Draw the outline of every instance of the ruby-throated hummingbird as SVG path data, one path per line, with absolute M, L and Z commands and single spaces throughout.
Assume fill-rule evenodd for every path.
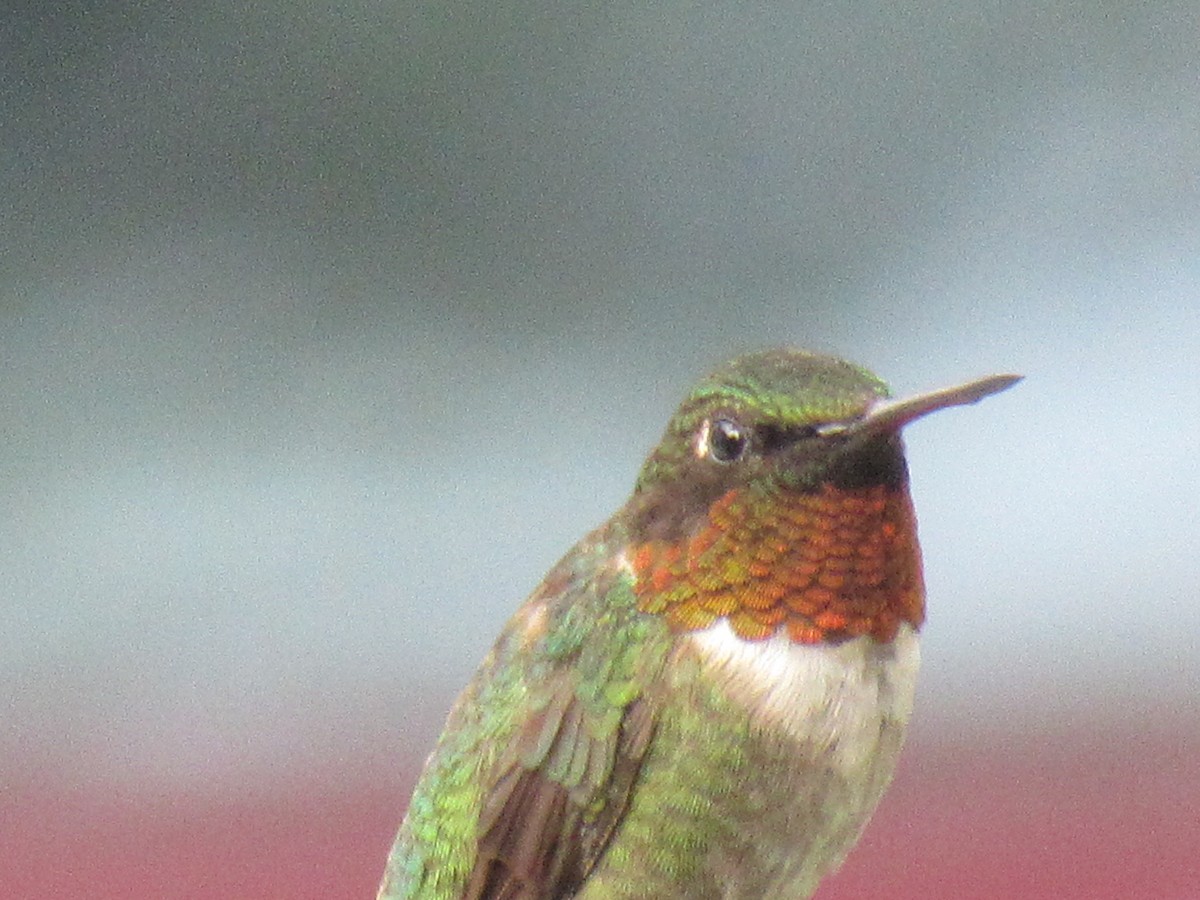
M 550 900 L 562 898 L 806 898 L 858 838 L 892 775 L 912 707 L 925 595 L 900 429 L 928 412 L 975 401 L 1011 386 L 1019 376 L 998 375 L 903 400 L 892 400 L 876 376 L 843 360 L 778 348 L 736 358 L 701 381 L 684 401 L 640 472 L 632 496 L 616 514 L 569 552 L 516 612 L 456 704 L 421 776 L 390 856 L 379 898 Z

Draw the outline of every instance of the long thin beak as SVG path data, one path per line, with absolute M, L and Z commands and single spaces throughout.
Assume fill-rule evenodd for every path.
M 996 374 L 958 385 L 902 399 L 881 401 L 870 409 L 862 418 L 848 425 L 845 433 L 849 435 L 878 434 L 887 431 L 895 432 L 915 420 L 932 412 L 954 406 L 973 404 L 986 397 L 1008 389 L 1022 379 L 1022 375 L 1008 374 Z

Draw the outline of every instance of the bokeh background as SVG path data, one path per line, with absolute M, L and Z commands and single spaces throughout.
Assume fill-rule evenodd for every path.
M 1200 15 L 1194 2 L 541 2 L 529 0 L 10 4 L 0 18 L 0 886 L 8 897 L 371 897 L 412 781 L 452 699 L 509 613 L 561 553 L 623 500 L 640 462 L 690 381 L 734 351 L 784 342 L 835 352 L 870 366 L 906 393 L 994 371 L 1023 371 L 1028 380 L 1005 395 L 920 422 L 907 435 L 931 600 L 917 718 L 896 783 L 855 854 L 819 898 L 1200 898 L 1200 564 L 1195 513 L 1200 492 Z

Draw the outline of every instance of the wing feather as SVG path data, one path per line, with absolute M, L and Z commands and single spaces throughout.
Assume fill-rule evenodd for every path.
M 561 710 L 555 735 L 536 766 L 517 762 L 502 773 L 489 793 L 480 821 L 478 852 L 464 900 L 550 900 L 574 895 L 602 853 L 625 810 L 655 724 L 647 704 L 635 701 L 625 709 L 615 733 L 593 738 L 586 726 L 584 706 L 576 700 Z M 527 761 L 537 756 L 516 751 L 517 758 Z
M 629 573 L 615 564 L 607 536 L 599 531 L 583 541 L 557 565 L 512 618 L 473 680 L 459 700 L 417 786 L 390 858 L 380 898 L 420 898 L 424 900 L 558 900 L 576 895 L 610 843 L 626 810 L 654 732 L 657 715 L 654 689 L 670 644 L 670 631 L 659 617 L 638 612 Z

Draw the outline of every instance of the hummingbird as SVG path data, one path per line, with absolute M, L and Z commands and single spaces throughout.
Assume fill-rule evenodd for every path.
M 387 862 L 379 900 L 609 900 L 613 898 L 808 898 L 853 846 L 891 779 L 913 706 L 926 599 L 901 429 L 929 412 L 974 402 L 1012 386 L 1021 376 L 995 375 L 897 401 L 871 372 L 835 357 L 779 347 L 735 358 L 700 381 L 682 403 L 637 476 L 632 494 L 616 514 L 570 550 L 513 615 L 457 702 L 421 774 Z

